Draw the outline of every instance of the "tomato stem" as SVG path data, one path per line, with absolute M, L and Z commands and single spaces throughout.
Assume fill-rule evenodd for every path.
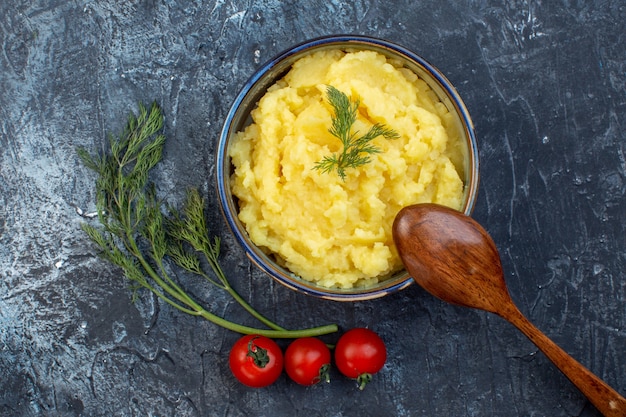
M 357 382 L 359 390 L 363 390 L 368 383 L 372 380 L 372 375 L 369 373 L 361 373 L 357 378 Z
M 264 368 L 270 361 L 269 354 L 268 356 L 267 350 L 255 344 L 254 342 L 258 337 L 258 336 L 251 338 L 248 344 L 248 352 L 246 356 L 252 358 L 255 365 L 260 368 Z
M 323 382 L 330 383 L 330 364 L 325 364 L 320 367 L 319 374 L 319 381 L 317 382 Z

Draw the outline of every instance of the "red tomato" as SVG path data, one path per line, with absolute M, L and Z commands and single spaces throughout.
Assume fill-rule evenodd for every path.
M 319 339 L 312 337 L 305 337 L 293 341 L 288 347 L 285 352 L 285 368 L 286 372 L 291 379 L 297 383 L 306 386 L 313 385 L 321 381 L 329 382 L 329 377 L 328 372 L 330 367 L 331 355 L 329 348 Z
M 335 359 L 336 365 L 340 372 L 347 377 L 357 379 L 361 391 L 371 379 L 373 374 L 381 370 L 385 363 L 387 355 L 385 345 L 382 339 L 373 331 L 365 328 L 356 328 L 348 331 L 341 336 L 335 347 Z
M 268 386 L 277 380 L 281 373 L 283 368 L 283 355 L 281 349 L 273 340 L 263 336 L 255 335 L 246 335 L 239 339 L 234 345 L 229 356 L 229 362 L 230 368 L 234 376 L 242 383 L 250 387 L 257 388 Z

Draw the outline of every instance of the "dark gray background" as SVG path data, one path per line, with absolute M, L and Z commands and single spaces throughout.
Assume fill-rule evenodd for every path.
M 415 286 L 383 299 L 349 304 L 318 300 L 287 290 L 256 271 L 236 245 L 219 214 L 214 187 L 213 156 L 222 121 L 237 91 L 260 64 L 298 41 L 335 32 L 379 36 L 412 49 L 443 71 L 458 89 L 473 117 L 480 148 L 482 183 L 474 216 L 491 232 L 501 253 L 509 289 L 517 305 L 538 327 L 622 394 L 626 394 L 626 138 L 626 5 L 619 1 L 325 1 L 22 1 L 10 0 L 0 3 L 0 416 L 6 416 L 506 416 L 599 416 L 580 393 L 524 336 L 496 316 L 443 304 Z M 285 326 L 298 327 L 336 322 L 344 329 L 365 325 L 379 332 L 388 344 L 389 362 L 364 392 L 334 372 L 332 384 L 304 389 L 283 377 L 269 389 L 246 389 L 233 379 L 226 363 L 229 349 L 238 336 L 203 320 L 186 316 L 146 295 L 131 305 L 126 283 L 118 271 L 99 259 L 78 225 L 94 210 L 93 174 L 81 166 L 74 151 L 78 144 L 96 150 L 104 148 L 107 132 L 120 132 L 127 114 L 141 102 L 158 101 L 165 110 L 168 144 L 155 178 L 168 202 L 179 202 L 187 186 L 198 186 L 209 199 L 213 232 L 224 238 L 223 263 L 236 288 L 260 310 Z M 227 297 L 199 284 L 191 287 L 195 295 L 222 315 L 251 323 Z

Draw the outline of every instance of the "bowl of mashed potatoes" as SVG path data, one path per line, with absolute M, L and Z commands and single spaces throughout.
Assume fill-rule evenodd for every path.
M 437 203 L 471 214 L 477 196 L 479 177 L 477 142 L 469 114 L 457 91 L 441 72 L 419 56 L 403 47 L 387 41 L 369 37 L 346 35 L 318 38 L 296 45 L 262 65 L 247 82 L 235 100 L 226 118 L 216 153 L 216 179 L 221 208 L 228 225 L 252 262 L 270 276 L 288 287 L 313 296 L 342 301 L 352 301 L 377 298 L 404 288 L 414 282 L 404 268 L 393 243 L 392 226 L 395 216 L 402 207 L 419 203 Z

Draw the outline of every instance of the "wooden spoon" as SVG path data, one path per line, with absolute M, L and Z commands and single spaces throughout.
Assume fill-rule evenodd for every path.
M 394 241 L 404 265 L 415 281 L 430 293 L 443 300 L 457 305 L 480 309 L 497 314 L 514 325 L 530 339 L 580 390 L 601 413 L 608 417 L 626 417 L 626 399 L 565 352 L 533 325 L 519 310 L 512 301 L 505 283 L 499 254 L 491 237 L 477 222 L 470 217 L 452 209 L 434 204 L 420 204 L 403 208 L 395 219 L 393 226 Z

